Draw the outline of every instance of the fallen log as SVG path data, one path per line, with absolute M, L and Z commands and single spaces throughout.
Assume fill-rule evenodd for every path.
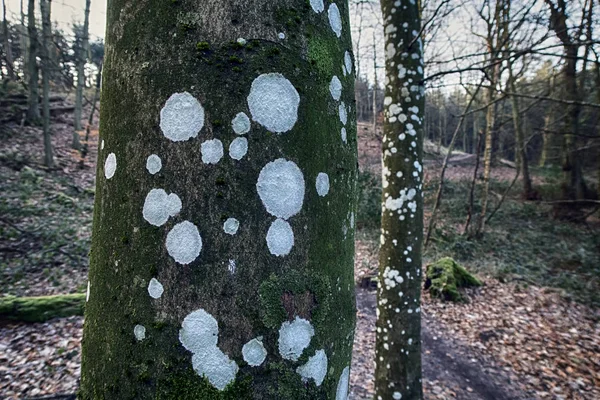
M 0 322 L 16 321 L 23 322 L 43 322 L 55 318 L 83 315 L 86 297 L 85 293 L 70 294 L 32 297 L 20 297 L 12 296 L 0 297 Z

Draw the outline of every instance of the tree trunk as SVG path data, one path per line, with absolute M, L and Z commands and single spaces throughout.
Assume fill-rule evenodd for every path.
M 44 162 L 46 167 L 50 168 L 54 166 L 53 153 L 50 128 L 49 82 L 50 70 L 50 48 L 52 41 L 51 22 L 50 18 L 51 12 L 51 0 L 40 0 L 40 7 L 42 19 L 43 42 L 42 45 L 42 90 L 43 126 L 44 150 Z
M 483 186 L 480 217 L 477 223 L 476 234 L 484 233 L 485 223 L 487 210 L 492 163 L 492 157 L 495 129 L 495 103 L 494 103 L 496 95 L 495 80 L 499 71 L 499 64 L 496 65 L 490 73 L 490 87 L 489 87 L 486 101 L 488 102 L 486 117 L 484 149 L 483 172 Z
M 37 61 L 38 44 L 37 37 L 37 32 L 35 14 L 35 0 L 28 0 L 28 32 L 29 40 L 28 63 L 28 79 L 29 87 L 27 119 L 30 124 L 37 124 L 40 119 L 38 82 L 39 76 Z
M 142 2 L 131 0 L 112 0 L 108 2 L 106 52 L 102 83 L 99 161 L 89 278 L 90 296 L 86 308 L 82 359 L 80 399 L 323 399 L 346 398 L 355 319 L 353 274 L 356 164 L 356 133 L 350 33 L 347 2 L 329 3 L 292 0 L 284 3 L 267 0 L 223 2 L 219 0 Z M 343 77 L 340 66 L 351 72 Z
M 375 374 L 376 398 L 387 399 L 421 399 L 423 395 L 421 381 L 420 301 L 421 265 L 421 252 L 423 236 L 422 162 L 423 144 L 423 113 L 425 105 L 423 81 L 423 43 L 412 33 L 421 31 L 421 18 L 418 2 L 406 2 L 401 12 L 396 12 L 395 0 L 382 0 L 383 20 L 388 24 L 385 28 L 386 72 L 389 82 L 386 86 L 385 116 L 383 148 L 383 182 L 381 244 L 379 259 L 379 276 L 376 345 L 376 369 Z
M 377 134 L 377 91 L 378 87 L 377 72 L 377 60 L 376 43 L 375 30 L 373 30 L 373 56 L 374 78 L 373 90 L 372 103 L 373 116 L 372 123 L 372 127 L 374 134 Z
M 79 138 L 79 133 L 82 129 L 81 121 L 82 115 L 82 106 L 83 92 L 85 85 L 85 67 L 87 59 L 89 32 L 89 17 L 91 0 L 86 0 L 86 2 L 82 35 L 80 42 L 80 46 L 77 50 L 77 54 L 76 58 L 77 62 L 77 81 L 75 105 L 74 120 L 74 130 L 72 144 L 73 149 L 80 149 L 81 146 Z
M 10 40 L 10 34 L 8 28 L 8 24 L 6 14 L 6 7 L 5 0 L 2 0 L 3 18 L 2 26 L 3 32 L 3 38 L 4 42 L 3 45 L 5 52 L 4 56 L 6 64 L 6 67 L 9 79 L 14 80 L 16 79 L 16 75 L 14 69 L 14 63 L 12 55 L 12 50 Z

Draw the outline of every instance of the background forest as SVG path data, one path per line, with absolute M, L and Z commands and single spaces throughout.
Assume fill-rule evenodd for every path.
M 600 399 L 600 86 L 600 3 L 593 0 L 426 0 L 422 2 L 426 87 L 424 166 L 425 231 L 424 266 L 449 256 L 476 276 L 484 285 L 441 293 L 425 290 L 422 297 L 424 397 L 431 399 Z M 74 398 L 80 372 L 80 353 L 98 148 L 98 113 L 104 52 L 103 33 L 90 31 L 90 26 L 104 25 L 105 14 L 92 14 L 90 0 L 34 1 L 2 0 L 0 47 L 0 398 Z M 385 99 L 385 37 L 379 1 L 349 0 L 356 74 L 355 89 L 359 163 L 355 274 L 358 315 L 351 375 L 351 399 L 372 399 L 375 317 L 381 199 L 381 161 Z

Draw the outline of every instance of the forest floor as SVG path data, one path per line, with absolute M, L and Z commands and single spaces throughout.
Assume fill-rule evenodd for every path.
M 483 287 L 467 291 L 468 303 L 444 303 L 430 298 L 426 292 L 422 295 L 423 364 L 425 399 L 600 399 L 600 224 L 597 214 L 589 216 L 585 223 L 558 222 L 552 219 L 550 205 L 520 201 L 517 184 L 490 223 L 483 238 L 469 239 L 460 234 L 466 214 L 468 184 L 474 167 L 460 163 L 450 167 L 438 223 L 425 254 L 425 263 L 444 256 L 453 256 L 486 283 Z M 0 283 L 3 295 L 35 295 L 83 292 L 87 281 L 87 257 L 91 232 L 97 135 L 92 135 L 89 154 L 81 169 L 79 156 L 70 149 L 72 129 L 67 117 L 53 122 L 57 167 L 50 172 L 41 166 L 42 150 L 41 131 L 34 127 L 0 133 Z M 75 393 L 79 376 L 82 317 L 70 317 L 34 324 L 9 324 L 0 327 L 0 399 L 20 399 L 53 393 Z M 355 268 L 358 313 L 351 377 L 351 399 L 371 399 L 373 395 L 373 367 L 375 331 L 375 292 L 369 287 L 377 268 L 377 247 L 380 192 L 379 142 L 366 125 L 359 124 L 360 192 Z M 559 175 L 552 169 L 534 169 L 535 184 L 543 199 L 551 199 Z M 425 201 L 429 208 L 438 183 L 439 157 L 431 156 L 426 165 Z M 511 182 L 515 171 L 507 167 L 497 167 L 493 174 L 492 198 L 495 203 Z

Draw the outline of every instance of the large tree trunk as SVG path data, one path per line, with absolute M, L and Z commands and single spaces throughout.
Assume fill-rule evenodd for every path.
M 72 144 L 73 149 L 80 149 L 81 146 L 79 138 L 79 133 L 82 129 L 81 121 L 82 117 L 82 106 L 83 92 L 85 85 L 85 65 L 86 65 L 88 49 L 89 21 L 90 8 L 91 0 L 86 0 L 86 2 L 82 35 L 79 42 L 80 46 L 77 50 L 77 55 L 76 59 L 77 65 L 77 81 L 74 118 L 74 130 Z
M 40 119 L 38 82 L 39 76 L 37 61 L 38 46 L 35 13 L 35 0 L 28 0 L 28 32 L 29 40 L 28 63 L 28 79 L 29 89 L 27 119 L 29 123 L 37 124 Z
M 134 0 L 108 1 L 106 49 L 101 98 L 100 141 L 95 211 L 82 357 L 81 399 L 323 399 L 346 398 L 355 319 L 353 275 L 356 161 L 356 133 L 350 32 L 347 1 L 323 2 L 255 0 L 251 1 L 192 0 L 145 2 Z
M 423 235 L 422 163 L 423 141 L 423 114 L 425 105 L 423 81 L 423 46 L 421 38 L 415 37 L 414 32 L 420 32 L 421 22 L 419 5 L 415 2 L 406 2 L 401 12 L 396 12 L 395 0 L 382 0 L 383 21 L 385 21 L 386 74 L 390 83 L 386 85 L 383 151 L 383 183 L 381 244 L 379 260 L 379 276 L 376 345 L 376 367 L 375 376 L 376 398 L 387 399 L 422 399 L 421 370 L 420 308 L 421 261 L 421 251 Z
M 54 166 L 53 154 L 51 138 L 50 124 L 49 83 L 51 71 L 50 52 L 50 47 L 52 42 L 51 21 L 51 0 L 40 0 L 40 7 L 42 19 L 43 42 L 42 45 L 42 95 L 43 122 L 44 156 L 44 162 L 46 167 L 50 168 Z

